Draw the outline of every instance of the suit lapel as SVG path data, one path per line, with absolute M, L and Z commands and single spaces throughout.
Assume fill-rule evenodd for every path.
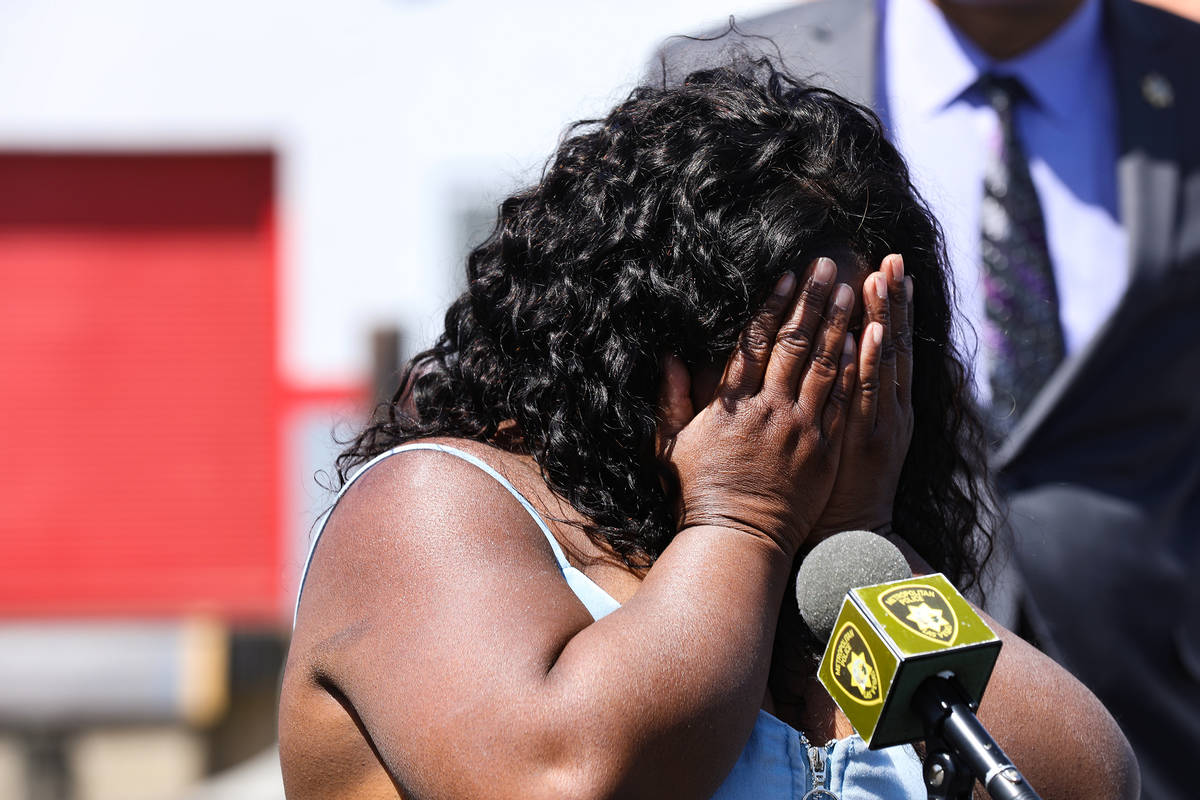
M 1170 266 L 1179 178 L 1176 110 L 1171 93 L 1176 77 L 1163 31 L 1156 25 L 1158 12 L 1140 7 L 1128 0 L 1112 0 L 1106 4 L 1105 28 L 1116 82 L 1120 153 L 1116 167 L 1121 221 L 1128 235 L 1130 283 L 1124 298 L 1087 346 L 1062 363 L 993 457 L 993 467 L 999 471 L 1016 459 L 1081 376 L 1090 368 L 1102 368 L 1109 343 L 1125 335 L 1123 319 L 1137 310 L 1140 283 L 1152 282 Z

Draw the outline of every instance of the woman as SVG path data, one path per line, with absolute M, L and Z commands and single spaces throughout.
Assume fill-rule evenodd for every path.
M 844 798 L 925 796 L 912 747 L 868 752 L 813 678 L 816 649 L 797 629 L 786 587 L 803 553 L 824 536 L 852 527 L 894 533 L 910 550 L 966 587 L 977 579 L 981 556 L 971 547 L 985 499 L 978 423 L 965 396 L 966 377 L 950 343 L 950 304 L 940 234 L 871 113 L 828 92 L 802 86 L 763 62 L 693 74 L 681 86 L 639 89 L 603 120 L 577 124 L 536 186 L 503 202 L 494 234 L 469 257 L 469 288 L 448 311 L 444 335 L 406 369 L 402 390 L 340 458 L 340 475 L 362 466 L 329 515 L 307 570 L 280 702 L 281 754 L 289 797 L 787 797 L 824 787 Z M 1006 631 L 1006 645 L 980 714 L 1044 797 L 1133 797 L 1138 783 L 1128 747 L 1105 710 L 1062 670 Z

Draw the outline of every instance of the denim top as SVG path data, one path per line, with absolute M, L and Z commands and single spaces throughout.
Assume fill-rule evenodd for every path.
M 870 751 L 858 734 L 820 746 L 810 745 L 803 734 L 767 712 L 760 710 L 749 740 L 728 776 L 713 796 L 715 800 L 923 800 L 928 796 L 922 780 L 921 761 L 909 745 Z M 595 620 L 617 609 L 621 605 L 582 572 L 568 562 L 557 540 L 527 499 L 504 477 L 476 456 L 449 446 L 431 443 L 415 443 L 394 448 L 372 459 L 342 487 L 338 500 L 351 483 L 377 462 L 396 453 L 419 450 L 442 452 L 471 463 L 498 481 L 527 511 L 546 538 L 566 582 Z M 301 592 L 321 533 L 328 518 L 328 511 L 313 541 L 300 582 Z

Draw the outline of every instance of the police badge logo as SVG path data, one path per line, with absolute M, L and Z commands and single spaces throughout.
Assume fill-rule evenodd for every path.
M 879 601 L 887 613 L 913 632 L 931 641 L 944 645 L 953 645 L 958 633 L 958 621 L 950 604 L 938 589 L 924 584 L 906 584 L 889 590 L 879 595 Z
M 875 705 L 881 702 L 880 680 L 874 658 L 866 641 L 853 623 L 848 622 L 841 629 L 835 638 L 831 670 L 834 679 L 838 685 L 850 698 L 864 705 Z

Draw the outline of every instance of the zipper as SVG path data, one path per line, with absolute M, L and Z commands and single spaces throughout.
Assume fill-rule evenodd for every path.
M 835 742 L 831 741 L 823 747 L 813 746 L 802 733 L 801 740 L 807 749 L 813 780 L 811 790 L 805 794 L 803 800 L 839 800 L 838 796 L 827 788 L 827 749 Z

